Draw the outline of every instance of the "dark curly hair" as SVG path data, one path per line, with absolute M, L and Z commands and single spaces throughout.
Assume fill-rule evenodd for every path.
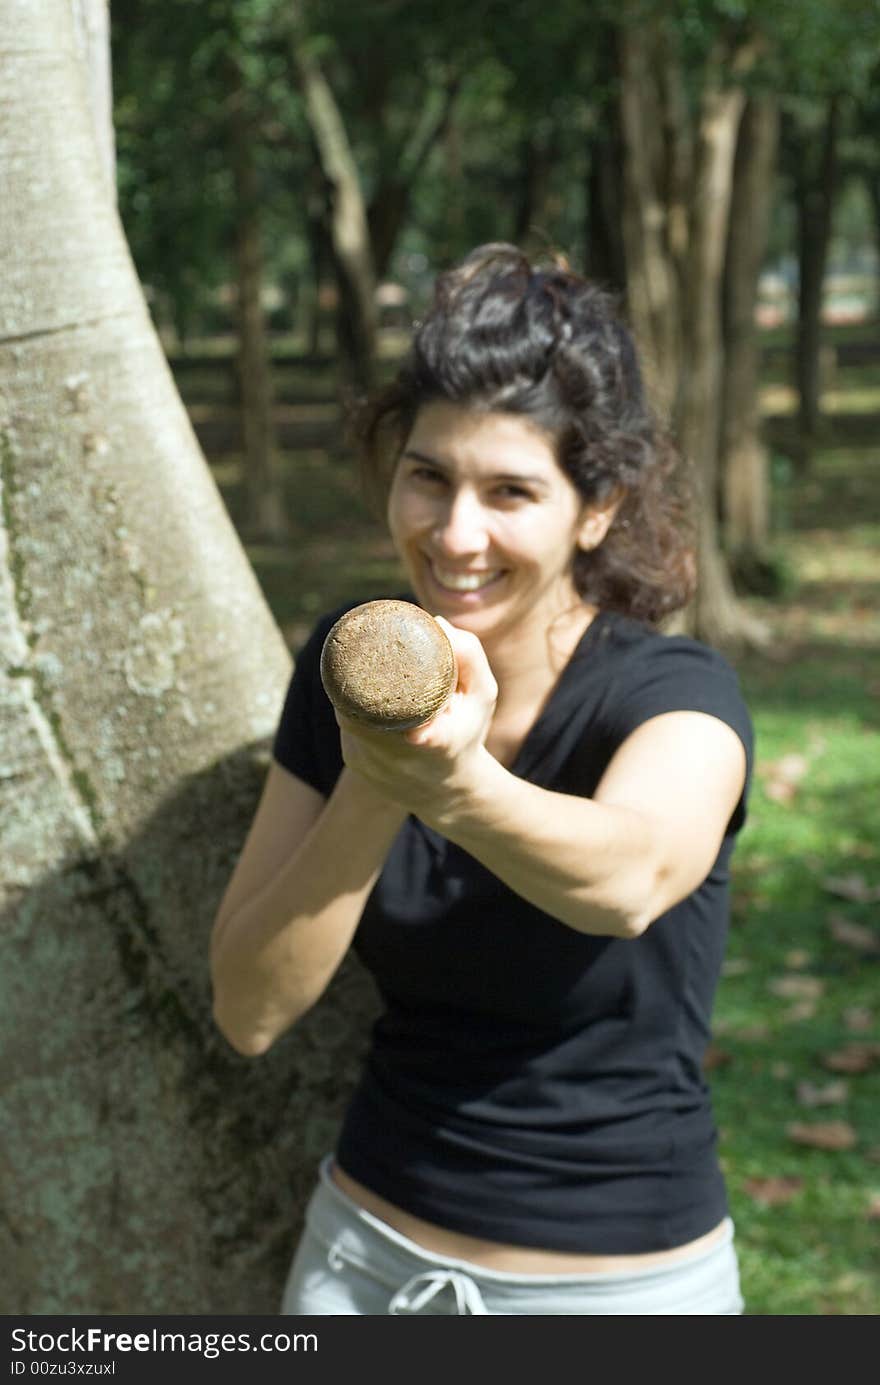
M 583 600 L 655 624 L 687 604 L 695 589 L 696 569 L 691 485 L 680 456 L 648 405 L 634 343 L 609 294 L 571 271 L 563 261 L 534 266 L 515 246 L 494 242 L 476 248 L 457 266 L 438 276 L 432 308 L 415 330 L 410 352 L 394 380 L 359 409 L 352 422 L 370 498 L 384 506 L 393 471 L 421 406 L 438 401 L 523 415 L 553 435 L 559 464 L 586 502 L 602 501 L 618 492 L 622 497 L 613 522 L 599 548 L 574 555 L 573 578 Z

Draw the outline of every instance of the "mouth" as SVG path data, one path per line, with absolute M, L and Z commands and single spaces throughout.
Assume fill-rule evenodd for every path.
M 428 566 L 430 574 L 435 584 L 448 593 L 462 595 L 480 592 L 497 582 L 504 574 L 503 570 L 498 568 L 461 571 L 444 568 L 428 560 Z

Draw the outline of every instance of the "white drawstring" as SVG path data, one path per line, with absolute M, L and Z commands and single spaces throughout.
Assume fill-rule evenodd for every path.
M 453 1269 L 438 1269 L 418 1273 L 410 1278 L 391 1298 L 388 1308 L 389 1315 L 400 1315 L 404 1313 L 417 1314 L 447 1286 L 451 1286 L 455 1292 L 457 1315 L 489 1315 L 476 1283 L 467 1275 L 461 1271 Z M 418 1285 L 420 1289 L 412 1296 L 412 1292 Z

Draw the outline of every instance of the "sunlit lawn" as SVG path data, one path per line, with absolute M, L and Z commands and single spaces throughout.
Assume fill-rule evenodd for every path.
M 778 657 L 739 659 L 740 675 L 755 718 L 759 768 L 749 816 L 734 862 L 735 905 L 728 964 L 716 1007 L 716 1062 L 711 1076 L 738 1236 L 748 1311 L 754 1314 L 875 1314 L 880 1312 L 880 830 L 880 475 L 875 448 L 827 448 L 816 457 L 808 477 L 789 479 L 785 507 L 791 528 L 774 539 L 794 574 L 796 589 L 783 606 L 751 601 L 774 624 Z M 844 1148 L 815 1148 L 795 1142 L 791 1126 L 827 1127 L 800 1133 Z M 846 410 L 859 411 L 856 395 L 846 400 Z
M 735 900 L 728 960 L 717 999 L 715 1036 L 709 1066 L 740 1252 L 747 1311 L 754 1315 L 880 1314 L 880 603 L 880 470 L 875 440 L 880 419 L 880 392 L 857 371 L 849 391 L 842 371 L 835 378 L 828 443 L 805 476 L 785 464 L 775 467 L 773 548 L 790 575 L 785 602 L 747 598 L 775 631 L 771 654 L 735 658 L 757 729 L 757 767 L 749 817 L 734 860 Z M 284 475 L 295 538 L 285 546 L 251 546 L 249 553 L 270 605 L 294 652 L 321 610 L 396 589 L 400 577 L 386 536 L 364 508 L 345 452 L 331 445 L 284 454 Z M 214 472 L 234 516 L 241 496 L 238 458 L 215 458 Z M 770 442 L 775 456 L 786 443 L 780 383 L 769 382 L 764 406 L 780 420 Z M 817 1148 L 795 1139 L 799 1137 L 841 1147 Z

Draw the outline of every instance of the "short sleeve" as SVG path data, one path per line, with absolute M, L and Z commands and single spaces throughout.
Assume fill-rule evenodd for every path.
M 332 707 L 323 689 L 320 677 L 320 657 L 326 635 L 340 612 L 334 612 L 319 621 L 297 656 L 292 676 L 286 694 L 272 749 L 273 758 L 284 768 L 327 797 L 331 793 L 342 767 L 338 729 Z
M 732 728 L 742 741 L 746 756 L 746 779 L 743 794 L 731 820 L 728 831 L 737 832 L 744 823 L 754 758 L 754 732 L 751 718 L 741 692 L 736 672 L 722 655 L 710 647 L 687 636 L 659 636 L 643 643 L 626 663 L 615 682 L 610 702 L 614 739 L 619 744 L 640 725 L 654 717 L 670 711 L 695 711 L 716 717 Z

